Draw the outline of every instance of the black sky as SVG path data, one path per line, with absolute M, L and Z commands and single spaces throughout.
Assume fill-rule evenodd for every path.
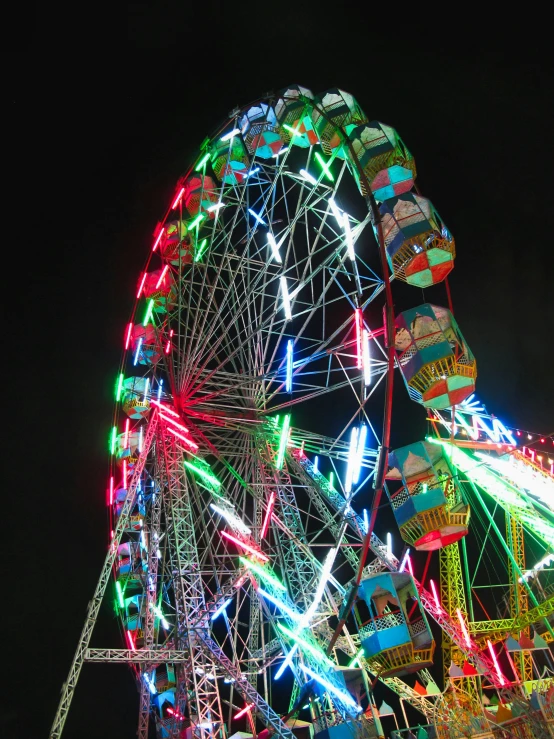
M 132 2 L 123 9 L 85 10 L 81 19 L 62 6 L 44 8 L 36 18 L 40 39 L 32 51 L 33 69 L 9 97 L 8 115 L 14 134 L 5 142 L 18 165 L 13 179 L 14 211 L 24 206 L 6 264 L 9 345 L 5 345 L 5 386 L 8 397 L 7 428 L 14 422 L 4 463 L 7 472 L 8 590 L 3 611 L 8 614 L 5 706 L 0 715 L 0 732 L 6 739 L 46 737 L 104 557 L 107 527 L 105 495 L 107 437 L 123 329 L 129 318 L 137 276 L 148 253 L 151 235 L 180 177 L 204 138 L 234 107 L 295 82 L 319 92 L 336 85 L 352 93 L 369 116 L 394 126 L 416 159 L 420 192 L 431 200 L 456 238 L 457 256 L 450 282 L 457 321 L 478 361 L 477 393 L 489 410 L 510 425 L 546 434 L 554 430 L 552 367 L 553 318 L 552 283 L 552 65 L 548 55 L 535 48 L 496 48 L 484 36 L 453 50 L 447 41 L 372 20 L 362 22 L 366 12 L 340 13 L 337 21 L 315 16 L 316 11 L 276 6 L 264 13 L 211 2 L 197 8 Z M 126 668 L 89 666 L 84 669 L 64 737 L 135 737 L 137 701 Z M 412 442 L 425 414 L 400 393 L 406 411 L 393 430 L 398 445 Z M 104 606 L 95 645 L 120 645 L 110 603 Z

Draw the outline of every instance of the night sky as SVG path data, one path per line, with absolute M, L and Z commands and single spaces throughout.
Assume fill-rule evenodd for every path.
M 285 8 L 275 5 L 269 18 L 212 3 L 201 13 L 164 6 L 154 13 L 144 2 L 81 21 L 50 5 L 38 18 L 41 39 L 33 52 L 37 61 L 32 74 L 10 99 L 13 142 L 30 154 L 28 163 L 19 162 L 14 189 L 26 201 L 8 261 L 8 337 L 5 371 L 8 406 L 7 427 L 15 419 L 5 455 L 9 586 L 4 592 L 4 610 L 7 614 L 4 707 L 0 715 L 0 734 L 6 738 L 46 738 L 104 558 L 108 527 L 105 494 L 114 381 L 137 279 L 149 249 L 154 228 L 164 212 L 176 182 L 197 152 L 201 141 L 237 106 L 295 82 L 318 92 L 337 86 L 352 93 L 369 116 L 395 127 L 417 161 L 419 190 L 433 203 L 456 239 L 457 256 L 450 282 L 456 319 L 478 362 L 477 395 L 506 424 L 548 435 L 554 431 L 552 364 L 552 115 L 552 64 L 540 51 L 495 51 L 481 39 L 458 50 L 430 38 L 409 49 L 414 29 L 394 30 L 394 20 L 362 26 L 363 14 L 343 21 L 340 34 L 332 20 L 314 22 L 313 11 L 295 10 L 294 19 L 286 19 Z M 138 700 L 127 668 L 91 665 L 84 668 L 63 737 L 134 738 Z M 394 443 L 409 444 L 424 432 L 424 412 L 409 400 L 398 376 L 393 433 Z M 118 627 L 108 598 L 92 646 L 120 646 Z

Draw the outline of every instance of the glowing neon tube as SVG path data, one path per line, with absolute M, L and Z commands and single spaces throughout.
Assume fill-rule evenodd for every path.
M 331 172 L 329 163 L 324 160 L 318 152 L 316 152 L 315 157 L 318 162 L 322 168 L 325 175 L 330 181 L 334 181 L 334 177 Z
M 207 162 L 210 156 L 209 152 L 208 151 L 201 159 L 196 166 L 195 169 L 196 172 L 200 171 L 205 165 Z
M 146 404 L 147 402 L 147 398 L 149 387 L 149 378 L 146 378 L 145 385 L 144 393 L 143 398 L 143 404 Z
M 274 676 L 274 680 L 278 680 L 281 676 L 286 668 L 292 663 L 292 658 L 297 650 L 299 646 L 295 643 L 292 647 L 287 656 Z
M 154 299 L 150 299 L 148 304 L 147 309 L 143 323 L 144 328 L 148 325 L 148 322 L 152 316 L 152 313 L 154 305 Z
M 313 185 L 317 185 L 317 180 L 308 172 L 304 169 L 301 169 L 299 173 L 306 181 Z
M 223 136 L 220 139 L 221 142 L 225 142 L 231 139 L 240 133 L 240 129 L 236 128 L 234 129 Z
M 344 489 L 347 493 L 351 492 L 352 488 L 354 469 L 356 461 L 358 434 L 358 428 L 354 427 L 352 430 L 347 463 L 347 469 Z
M 125 427 L 124 438 L 123 448 L 126 449 L 128 448 L 129 436 L 130 419 L 128 418 L 126 421 Z
M 412 564 L 410 556 L 409 557 L 409 553 L 406 557 L 406 563 L 409 571 L 412 577 L 414 577 L 413 567 Z
M 110 451 L 112 455 L 114 454 L 115 450 L 116 439 L 117 433 L 117 427 L 113 427 L 112 429 L 110 443 Z
M 155 287 L 155 289 L 158 289 L 161 285 L 169 268 L 168 264 L 164 266 L 164 267 L 161 274 Z
M 286 587 L 275 577 L 271 574 L 267 572 L 264 568 L 242 556 L 239 556 L 240 562 L 255 573 L 259 575 L 263 579 L 277 589 L 284 591 L 286 591 Z
M 313 470 L 314 474 L 319 472 L 318 466 L 319 464 L 319 457 L 317 456 L 315 456 L 313 464 Z
M 126 460 L 123 460 L 122 476 L 123 480 L 123 485 L 124 489 L 127 489 L 127 465 Z
M 431 578 L 429 582 L 430 584 L 431 589 L 437 607 L 439 608 L 441 607 L 436 588 L 434 581 Z
M 139 434 L 138 451 L 140 453 L 142 453 L 143 445 L 143 427 L 141 426 L 139 430 Z
M 127 329 L 126 337 L 125 342 L 125 350 L 127 350 L 128 349 L 131 337 L 132 327 L 133 329 L 133 323 L 129 323 Z
M 493 660 L 498 677 L 501 685 L 504 686 L 507 682 L 500 669 L 499 663 L 493 647 L 490 641 L 487 638 L 487 643 L 489 651 Z
M 237 719 L 243 716 L 244 715 L 254 707 L 254 703 L 250 703 L 252 704 L 249 704 L 244 708 L 232 717 L 234 718 L 232 719 Z
M 131 650 L 136 651 L 136 647 L 131 633 L 128 629 L 126 632 L 130 646 Z
M 336 696 L 343 703 L 355 709 L 358 713 L 363 710 L 355 701 L 349 693 L 342 691 L 306 666 L 300 663 L 300 668 L 310 677 L 314 679 L 318 682 L 329 692 Z
M 119 376 L 117 384 L 116 393 L 116 402 L 119 402 L 121 395 L 122 388 L 123 384 L 124 375 L 122 372 Z
M 174 210 L 179 204 L 185 191 L 185 187 L 182 187 L 180 191 L 177 195 L 171 207 L 171 210 Z
M 209 473 L 205 470 L 201 468 L 186 460 L 182 464 L 198 475 L 202 477 L 208 482 L 218 488 L 221 486 L 221 482 L 214 476 Z
M 344 213 L 343 216 L 343 223 L 342 221 L 343 229 L 345 234 L 345 238 L 347 246 L 347 252 L 349 257 L 351 261 L 355 261 L 355 254 L 350 224 L 349 218 L 348 214 Z
M 201 213 L 199 213 L 188 225 L 188 229 L 191 230 L 195 227 L 196 227 L 206 218 L 205 214 Z
M 392 557 L 392 536 L 390 532 L 387 532 L 386 537 L 386 542 L 387 554 L 389 558 Z
M 342 228 L 343 222 L 343 215 L 338 207 L 335 202 L 334 198 L 329 198 L 329 203 L 332 212 L 335 218 Z
M 286 278 L 282 275 L 280 278 L 280 283 L 283 300 L 283 307 L 287 321 L 292 319 L 291 305 L 288 291 Z
M 287 124 L 283 124 L 283 128 L 288 131 L 294 136 L 301 136 L 303 132 L 299 132 L 298 130 Z
M 329 667 L 334 667 L 334 664 L 327 657 L 321 649 L 311 644 L 297 634 L 291 631 L 281 623 L 278 621 L 277 625 L 279 629 L 302 648 L 309 653 L 319 662 Z
M 356 308 L 354 317 L 355 321 L 356 337 L 357 361 L 357 368 L 360 369 L 362 368 L 363 356 L 362 344 L 363 330 L 363 320 L 362 311 L 360 308 Z
M 258 586 L 258 593 L 278 607 L 281 611 L 287 615 L 294 621 L 298 621 L 302 618 L 302 614 L 296 612 L 291 609 L 285 604 L 281 601 L 263 589 Z
M 248 208 L 248 212 L 252 215 L 259 224 L 263 226 L 267 226 L 266 222 L 253 210 L 250 208 Z
M 216 620 L 226 609 L 231 602 L 232 602 L 232 598 L 229 598 L 212 614 L 211 619 L 212 621 Z
M 208 239 L 206 238 L 204 239 L 203 239 L 195 253 L 194 258 L 194 262 L 199 262 L 203 255 L 206 249 L 208 243 Z
M 263 539 L 267 533 L 270 521 L 276 495 L 273 491 L 270 496 L 267 508 L 260 535 L 260 538 Z
M 157 397 L 157 401 L 159 401 L 162 393 L 163 385 L 163 379 L 160 379 L 158 383 Z
M 219 202 L 207 208 L 207 212 L 211 213 L 215 212 L 224 207 L 225 207 L 226 203 L 220 202 Z
M 246 543 L 229 534 L 225 531 L 219 531 L 220 535 L 223 536 L 236 544 L 240 547 L 244 549 L 263 561 L 269 561 L 269 558 L 258 550 Z
M 155 242 L 152 250 L 155 252 L 159 244 L 163 234 L 165 230 L 165 227 L 163 227 L 160 231 Z
M 348 665 L 348 667 L 354 667 L 359 660 L 360 658 L 364 656 L 364 649 L 363 647 L 358 650 L 358 651 Z
M 141 297 L 140 296 L 142 292 L 147 275 L 147 274 L 145 271 L 144 273 L 141 280 L 137 294 L 137 299 Z
M 410 549 L 408 548 L 405 553 L 403 557 L 398 571 L 403 573 L 409 560 Z
M 160 402 L 157 400 L 151 400 L 151 403 L 155 405 L 163 411 L 168 414 L 180 419 L 180 417 L 178 413 L 164 405 Z
M 165 419 L 168 423 L 172 423 L 175 428 L 179 429 L 184 432 L 188 432 L 189 430 L 188 428 L 181 424 L 177 423 L 174 419 L 169 416 L 166 416 L 164 412 L 160 412 L 160 418 Z
M 471 640 L 462 614 L 460 609 L 458 607 L 456 610 L 457 615 L 464 638 L 467 646 L 471 649 L 472 645 Z
M 320 577 L 317 588 L 312 601 L 308 609 L 303 615 L 300 624 L 302 628 L 308 626 L 311 619 L 314 615 L 322 599 L 325 588 L 330 577 L 332 568 L 337 552 L 337 548 L 332 547 L 327 554 L 320 575 Z
M 140 353 L 140 352 L 142 345 L 143 339 L 142 337 L 138 340 L 137 345 L 137 347 L 133 365 L 134 364 L 136 367 Z
M 274 237 L 271 233 L 267 233 L 267 239 L 272 251 L 275 261 L 282 264 L 282 259 L 279 250 L 279 248 Z
M 293 364 L 293 340 L 289 339 L 287 343 L 287 349 L 286 372 L 286 381 L 285 386 L 286 392 L 292 392 L 292 386 Z
M 125 608 L 124 607 L 124 600 L 123 593 L 120 582 L 116 580 L 116 591 L 119 604 L 121 609 Z
M 371 360 L 370 355 L 369 332 L 365 329 L 363 329 L 362 336 L 362 364 L 364 376 L 364 384 L 366 387 L 370 385 L 371 381 Z
M 109 494 L 109 504 L 111 505 L 113 504 L 114 494 L 114 480 L 113 476 L 110 477 Z
M 357 444 L 353 470 L 352 475 L 352 481 L 354 484 L 358 483 L 364 454 L 367 435 L 367 426 L 363 423 L 359 430 L 358 440 Z
M 247 535 L 251 534 L 251 529 L 242 522 L 237 516 L 230 512 L 225 510 L 214 504 L 210 504 L 210 507 L 217 513 L 221 516 L 230 524 L 236 527 L 238 530 Z
M 191 448 L 195 450 L 198 450 L 198 445 L 194 442 L 188 438 L 180 434 L 171 427 L 167 426 L 166 429 L 168 431 L 185 443 Z
M 283 466 L 286 448 L 288 440 L 289 435 L 290 419 L 290 414 L 286 414 L 284 418 L 280 436 L 279 445 L 276 463 L 276 469 L 280 470 Z

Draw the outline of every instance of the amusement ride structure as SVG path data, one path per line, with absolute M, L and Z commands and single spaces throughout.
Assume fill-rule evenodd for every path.
M 140 695 L 137 737 L 229 737 L 246 726 L 244 736 L 383 737 L 386 711 L 373 697 L 377 682 L 390 688 L 392 702 L 419 712 L 418 726 L 394 731 L 396 737 L 513 737 L 537 739 L 554 736 L 553 628 L 554 488 L 552 439 L 508 429 L 474 398 L 477 363 L 453 315 L 447 277 L 454 265 L 456 242 L 432 203 L 418 191 L 414 159 L 393 127 L 367 118 L 353 96 L 336 88 L 316 96 L 304 87 L 293 85 L 235 110 L 200 146 L 196 160 L 178 182 L 140 274 L 116 384 L 107 493 L 111 527 L 107 554 L 49 736 L 60 737 L 84 662 L 125 662 L 131 667 Z M 394 378 L 405 383 L 409 402 L 420 403 L 427 434 L 393 450 L 390 446 Z M 116 648 L 91 648 L 91 636 L 105 595 L 114 601 L 125 643 Z M 392 290 L 400 280 L 413 300 L 395 314 Z M 493 605 L 480 588 L 482 571 L 495 588 Z M 384 511 L 396 522 L 394 538 L 379 525 Z M 437 583 L 427 576 L 433 556 L 440 574 Z M 426 288 L 439 297 L 430 304 L 420 300 Z M 443 685 L 429 669 L 442 662 Z

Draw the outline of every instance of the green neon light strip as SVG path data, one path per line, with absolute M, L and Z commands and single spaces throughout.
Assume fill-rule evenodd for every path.
M 210 155 L 209 153 L 206 153 L 201 159 L 196 166 L 195 169 L 196 172 L 200 171 L 205 165 L 209 159 Z
M 122 372 L 119 376 L 116 389 L 116 402 L 119 402 L 123 385 L 124 374 Z
M 154 299 L 151 299 L 148 304 L 147 310 L 145 316 L 143 323 L 143 326 L 146 327 L 152 315 L 153 308 L 154 304 Z
M 207 247 L 208 241 L 206 237 L 200 244 L 195 254 L 194 258 L 194 262 L 199 262 L 201 259 Z
M 110 443 L 110 451 L 112 455 L 113 455 L 115 451 L 116 439 L 117 431 L 117 427 L 113 427 L 112 429 Z
M 289 125 L 287 124 L 283 124 L 283 128 L 284 128 L 295 136 L 299 136 L 303 134 Z
M 277 624 L 278 628 L 297 644 L 308 652 L 321 664 L 334 668 L 334 664 L 325 655 L 322 650 L 312 645 L 284 626 L 279 622 Z
M 276 464 L 276 469 L 280 470 L 283 466 L 285 453 L 288 440 L 290 424 L 290 414 L 287 414 L 284 419 L 279 442 L 279 446 Z
M 217 487 L 221 487 L 221 482 L 214 476 L 210 474 L 203 469 L 198 467 L 191 463 L 185 460 L 184 465 L 196 474 L 208 482 Z
M 239 559 L 241 563 L 250 569 L 255 573 L 259 575 L 262 579 L 277 589 L 282 591 L 286 591 L 286 587 L 276 578 L 265 570 L 260 566 L 241 556 Z
M 317 151 L 314 156 L 322 168 L 325 175 L 330 181 L 334 182 L 334 178 L 330 170 L 330 166 Z
M 116 590 L 119 603 L 121 609 L 125 608 L 124 607 L 124 603 L 123 592 L 120 584 L 119 581 L 116 581 Z
M 360 658 L 364 656 L 364 648 L 360 648 L 359 650 L 348 665 L 348 667 L 354 667 Z
M 200 224 L 206 217 L 204 213 L 199 213 L 193 221 L 191 221 L 188 225 L 188 229 L 189 231 Z

